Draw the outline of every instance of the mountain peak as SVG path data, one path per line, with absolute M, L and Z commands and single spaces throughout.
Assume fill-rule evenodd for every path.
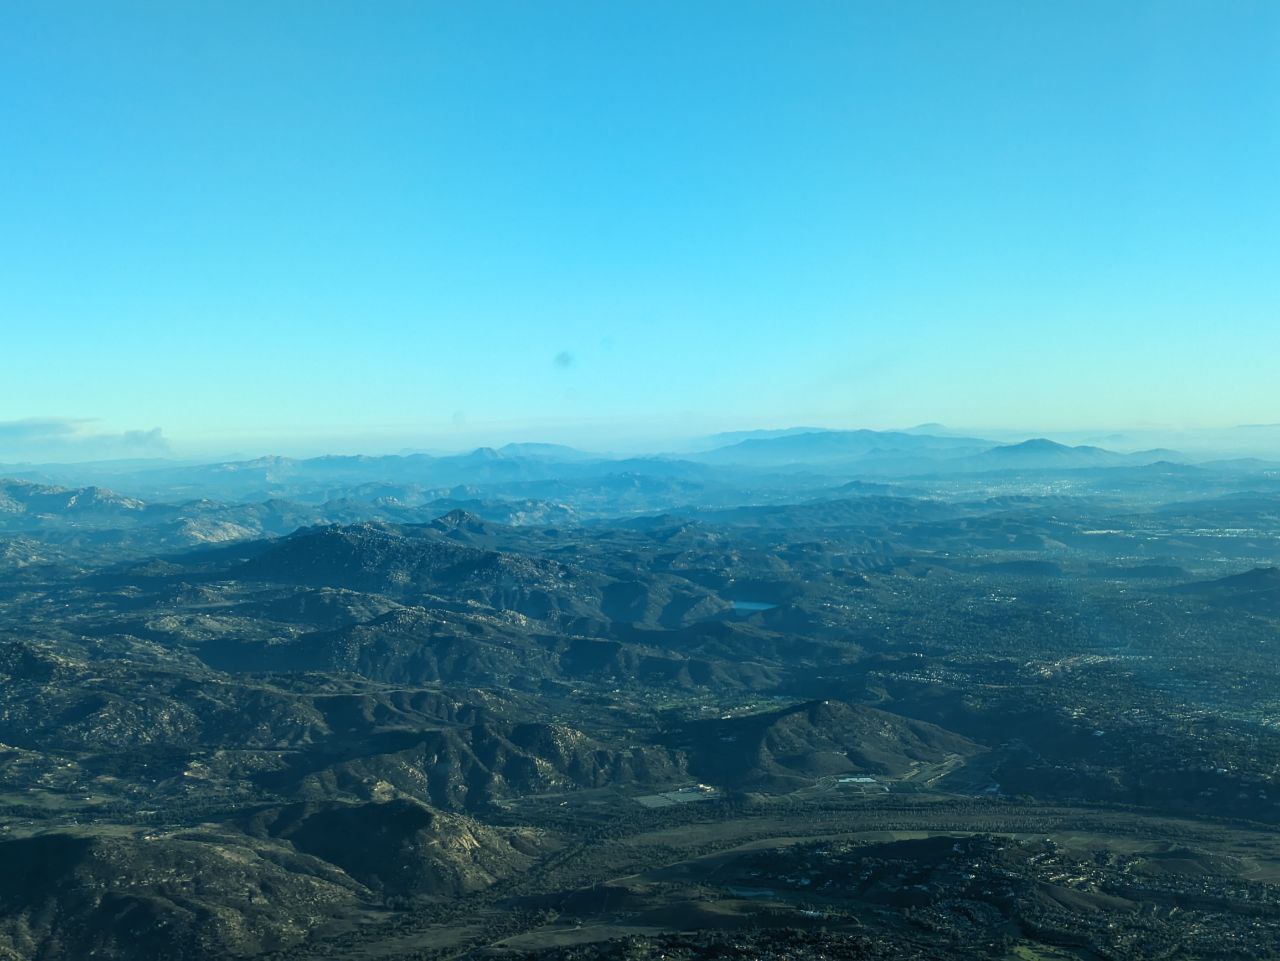
M 1042 437 L 1025 440 L 1019 443 L 1000 446 L 997 450 L 1036 452 L 1046 452 L 1051 451 L 1060 452 L 1074 449 L 1066 445 Z
M 485 521 L 479 516 L 461 508 L 455 508 L 433 520 L 429 525 L 438 530 L 461 530 L 480 531 L 487 526 Z

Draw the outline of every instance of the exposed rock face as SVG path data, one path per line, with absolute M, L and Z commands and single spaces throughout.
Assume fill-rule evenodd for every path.
M 133 839 L 52 834 L 0 844 L 0 958 L 115 959 L 122 961 L 167 961 L 173 958 L 246 956 L 299 942 L 312 929 L 352 911 L 368 893 L 338 869 L 311 857 L 301 857 L 281 848 L 266 849 L 241 843 L 231 836 L 195 835 Z
M 495 881 L 527 867 L 540 851 L 540 842 L 534 831 L 500 832 L 465 816 L 441 813 L 408 798 L 379 803 L 351 804 L 296 804 L 255 816 L 248 825 L 251 834 L 288 840 L 296 850 L 336 865 L 361 884 L 386 895 L 456 896 L 485 888 Z

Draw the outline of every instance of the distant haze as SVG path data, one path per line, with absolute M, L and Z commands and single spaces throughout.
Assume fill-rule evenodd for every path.
M 457 450 L 516 441 L 557 441 L 597 450 L 668 450 L 720 431 L 805 426 L 887 429 L 940 420 L 952 430 L 997 439 L 1054 438 L 1117 448 L 1218 445 L 1203 429 L 1280 422 L 1280 177 L 1280 5 L 1263 3 L 1078 2 L 640 3 L 232 3 L 7 4 L 0 13 L 0 195 L 1 461 Z M 1230 450 L 1255 449 L 1236 431 Z
M 670 433 L 656 433 L 653 423 L 634 430 L 611 429 L 607 426 L 500 430 L 414 435 L 355 434 L 344 437 L 313 436 L 228 438 L 224 447 L 173 443 L 160 431 L 114 434 L 97 431 L 92 422 L 67 426 L 54 421 L 0 423 L 0 472 L 7 466 L 93 463 L 146 468 L 149 464 L 237 462 L 272 456 L 302 458 L 354 455 L 446 456 L 496 448 L 503 457 L 539 458 L 558 463 L 572 463 L 585 458 L 656 457 L 671 460 L 708 457 L 727 466 L 754 463 L 737 457 L 737 452 L 765 454 L 761 464 L 826 463 L 831 457 L 864 456 L 918 447 L 959 452 L 1040 444 L 1063 445 L 1077 449 L 1188 463 L 1237 458 L 1254 458 L 1280 465 L 1280 424 L 1193 429 L 1141 428 L 1126 430 L 1046 430 L 999 428 L 958 429 L 934 423 L 904 429 L 826 428 L 814 426 L 748 429 L 694 433 L 669 424 Z M 851 462 L 845 464 L 855 475 L 860 472 Z

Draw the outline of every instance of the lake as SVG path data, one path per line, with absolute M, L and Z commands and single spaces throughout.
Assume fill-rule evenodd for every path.
M 736 600 L 732 600 L 731 603 L 734 610 L 744 612 L 753 612 L 764 611 L 776 608 L 778 604 L 758 601 Z

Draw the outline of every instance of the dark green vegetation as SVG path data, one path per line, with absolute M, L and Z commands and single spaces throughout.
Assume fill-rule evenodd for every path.
M 1045 444 L 991 449 L 968 439 L 853 434 L 783 443 L 810 460 L 778 463 L 759 439 L 695 461 L 594 462 L 553 449 L 446 459 L 331 459 L 122 474 L 128 493 L 57 486 L 47 476 L 0 484 L 0 959 L 392 958 L 633 959 L 727 958 L 1256 958 L 1280 954 L 1280 475 L 1262 464 L 1190 466 Z

